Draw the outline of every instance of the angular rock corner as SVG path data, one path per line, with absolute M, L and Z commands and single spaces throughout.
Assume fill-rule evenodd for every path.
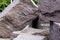
M 41 32 L 46 31 L 48 31 L 46 30 L 36 29 L 28 27 L 28 28 L 22 31 L 14 31 L 11 35 L 10 39 L 13 40 L 47 40 L 47 37 L 43 35 L 42 34 L 45 34 L 43 33 Z M 44 32 L 46 33 L 48 32 Z M 42 33 L 41 35 L 40 33 L 41 33 Z
M 22 34 L 20 35 L 16 38 L 12 40 L 45 40 L 45 37 L 43 36 L 39 36 L 27 34 Z
M 32 3 L 31 5 L 31 0 L 15 0 L 0 14 L 0 37 L 10 37 L 11 33 L 14 31 L 22 30 L 22 29 L 26 27 L 26 25 L 30 25 L 32 20 L 34 20 L 38 15 L 34 12 L 38 9 L 34 6 L 33 5 Z

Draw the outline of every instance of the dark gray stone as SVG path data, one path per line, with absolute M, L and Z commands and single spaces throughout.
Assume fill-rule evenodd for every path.
M 50 40 L 60 40 L 60 26 L 54 23 L 55 22 L 59 23 L 58 22 L 60 23 L 60 0 L 40 0 L 39 3 L 39 9 L 41 13 L 41 15 L 39 15 L 42 19 L 43 20 L 49 20 L 50 22 Z
M 60 26 L 54 23 L 52 25 L 51 23 L 50 30 L 50 40 L 60 40 Z
M 53 21 L 60 22 L 60 0 L 40 0 L 39 3 L 39 8 L 41 11 L 42 16 L 43 14 L 42 19 L 45 19 Z

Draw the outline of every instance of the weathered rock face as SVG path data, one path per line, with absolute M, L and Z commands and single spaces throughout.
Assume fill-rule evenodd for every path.
M 60 0 L 42 0 L 44 1 L 40 0 L 39 2 L 40 6 L 39 4 L 40 7 L 39 7 L 42 12 L 49 13 L 56 12 L 54 11 L 60 10 Z
M 50 20 L 50 40 L 60 40 L 60 23 L 59 22 L 60 22 L 60 0 L 40 0 L 40 2 L 39 2 L 39 7 L 41 11 L 42 19 L 44 19 L 44 20 L 47 19 L 47 20 Z M 56 24 L 56 23 L 58 23 Z M 57 25 L 58 24 L 58 25 Z
M 36 15 L 34 15 L 35 13 L 34 14 L 34 10 L 31 6 L 30 8 L 30 5 L 27 5 L 23 3 L 20 3 L 17 5 L 7 14 L 8 16 L 5 17 L 10 21 L 11 25 L 12 23 L 15 28 L 23 29 L 23 28 L 26 26 L 22 27 L 19 26 L 24 26 L 22 25 L 26 23 L 30 20 L 33 20 L 34 19 Z M 11 14 L 9 14 L 9 13 L 10 13 Z M 19 27 L 20 27 L 21 28 L 19 28 Z
M 16 38 L 12 40 L 45 40 L 46 39 L 45 36 L 39 36 L 28 34 L 24 33 L 26 34 L 21 34 Z
M 60 22 L 60 0 L 40 0 L 39 3 L 39 9 L 40 9 L 43 16 L 43 19 L 47 19 L 52 21 L 56 21 Z
M 22 2 L 32 6 L 32 7 L 36 7 L 32 4 L 31 0 L 19 0 Z
M 13 26 L 13 25 L 4 18 L 0 21 L 0 37 L 9 37 L 12 31 L 14 31 Z
M 50 40 L 60 40 L 60 23 L 54 22 L 53 23 L 55 24 L 51 24 L 50 31 Z M 58 25 L 57 26 L 57 24 L 58 24 Z
M 14 32 L 12 32 L 12 34 L 11 34 L 11 38 L 10 38 L 11 40 L 16 39 L 16 40 L 19 40 L 19 38 L 23 40 L 29 40 L 30 38 L 31 40 L 38 40 L 39 39 L 39 40 L 46 40 L 48 35 L 49 35 L 49 30 L 48 29 L 34 29 L 34 28 L 29 27 L 26 29 L 22 31 L 14 31 Z M 41 36 L 39 38 L 37 36 Z M 35 36 L 35 38 L 32 37 Z M 30 34 L 31 36 L 29 36 Z M 20 37 L 18 38 L 18 36 Z M 44 39 L 43 37 L 45 37 Z M 34 39 L 37 38 L 37 39 Z M 19 35 L 20 35 L 20 36 Z M 26 35 L 26 36 L 25 35 Z
M 22 26 L 24 22 L 25 25 L 25 23 L 34 18 L 36 17 L 32 15 L 34 14 L 31 13 L 34 13 L 33 9 L 29 6 L 26 5 L 22 3 L 23 4 L 20 3 L 17 5 L 7 14 L 9 16 L 6 16 L 6 20 L 7 18 L 10 22 L 11 23 L 17 28 L 18 27 L 22 28 L 20 29 L 24 28 L 19 26 Z M 9 15 L 9 13 L 10 13 L 10 14 Z
M 8 14 L 7 13 L 4 17 L 0 18 L 1 19 L 0 22 L 0 35 L 3 37 L 9 37 L 12 31 L 21 30 L 26 27 L 26 25 L 30 23 L 31 21 L 37 17 L 37 15 L 35 15 L 36 8 L 33 7 L 28 3 L 29 4 L 23 3 L 21 0 L 19 4 L 18 4 L 9 11 Z M 28 2 L 27 0 L 26 2 Z
M 38 28 L 43 29 L 51 27 L 50 26 L 50 22 L 49 21 L 45 21 L 40 18 L 39 17 L 38 24 Z

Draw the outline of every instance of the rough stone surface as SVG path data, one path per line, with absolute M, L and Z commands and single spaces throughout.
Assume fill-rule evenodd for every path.
M 28 28 L 22 31 L 14 31 L 11 35 L 10 39 L 12 40 L 18 36 L 19 35 L 23 36 L 20 34 L 27 34 L 39 36 L 45 36 L 47 40 L 49 34 L 49 30 L 47 29 L 42 29 L 44 30 L 40 29 L 36 29 L 28 27 Z
M 41 11 L 47 13 L 45 12 L 51 13 L 57 11 L 59 11 L 60 9 L 60 0 L 42 0 L 44 1 L 40 0 L 39 2 L 40 6 L 39 4 L 40 7 L 39 7 Z
M 41 14 L 40 16 L 44 21 L 45 19 L 50 21 L 50 39 L 48 40 L 60 40 L 60 26 L 54 23 L 55 22 L 60 24 L 60 0 L 40 0 L 39 3 L 39 7 Z
M 43 29 L 51 27 L 50 26 L 50 22 L 48 21 L 42 20 L 40 17 L 38 20 L 38 28 Z
M 0 38 L 0 40 L 11 40 L 8 38 Z
M 60 22 L 57 26 L 57 23 L 55 21 L 53 25 L 51 25 L 50 30 L 50 40 L 60 40 Z
M 0 36 L 2 36 L 2 37 L 9 37 L 12 31 L 14 31 L 14 30 L 21 30 L 26 27 L 26 25 L 30 24 L 33 19 L 35 19 L 37 17 L 37 15 L 35 15 L 35 11 L 38 10 L 35 7 L 32 7 L 29 3 L 27 4 L 27 3 L 24 3 L 21 1 L 8 12 L 9 13 L 4 16 L 2 18 L 0 18 Z M 31 1 L 31 0 L 30 0 Z M 28 1 L 27 2 L 28 2 Z
M 44 40 L 46 38 L 43 36 L 39 36 L 28 34 L 21 34 L 16 38 L 12 40 Z
M 37 15 L 35 15 L 34 11 L 35 13 L 35 9 L 29 5 L 28 6 L 25 2 L 25 4 L 21 2 L 18 4 L 12 9 L 11 10 L 7 15 L 6 18 L 7 19 L 9 20 L 11 24 L 13 24 L 14 27 L 20 27 L 21 29 L 24 28 L 19 26 L 23 26 L 23 24 L 27 23 L 29 21 L 34 19 L 34 17 L 35 19 Z
M 39 8 L 41 11 L 42 15 L 42 19 L 45 19 L 53 21 L 60 22 L 60 0 L 40 0 L 39 3 Z

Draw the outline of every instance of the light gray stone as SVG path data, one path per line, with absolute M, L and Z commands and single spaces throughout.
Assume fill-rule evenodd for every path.
M 14 40 L 45 40 L 45 37 L 43 36 L 39 36 L 28 34 L 23 33 L 23 34 L 18 35 L 17 38 L 13 39 Z

